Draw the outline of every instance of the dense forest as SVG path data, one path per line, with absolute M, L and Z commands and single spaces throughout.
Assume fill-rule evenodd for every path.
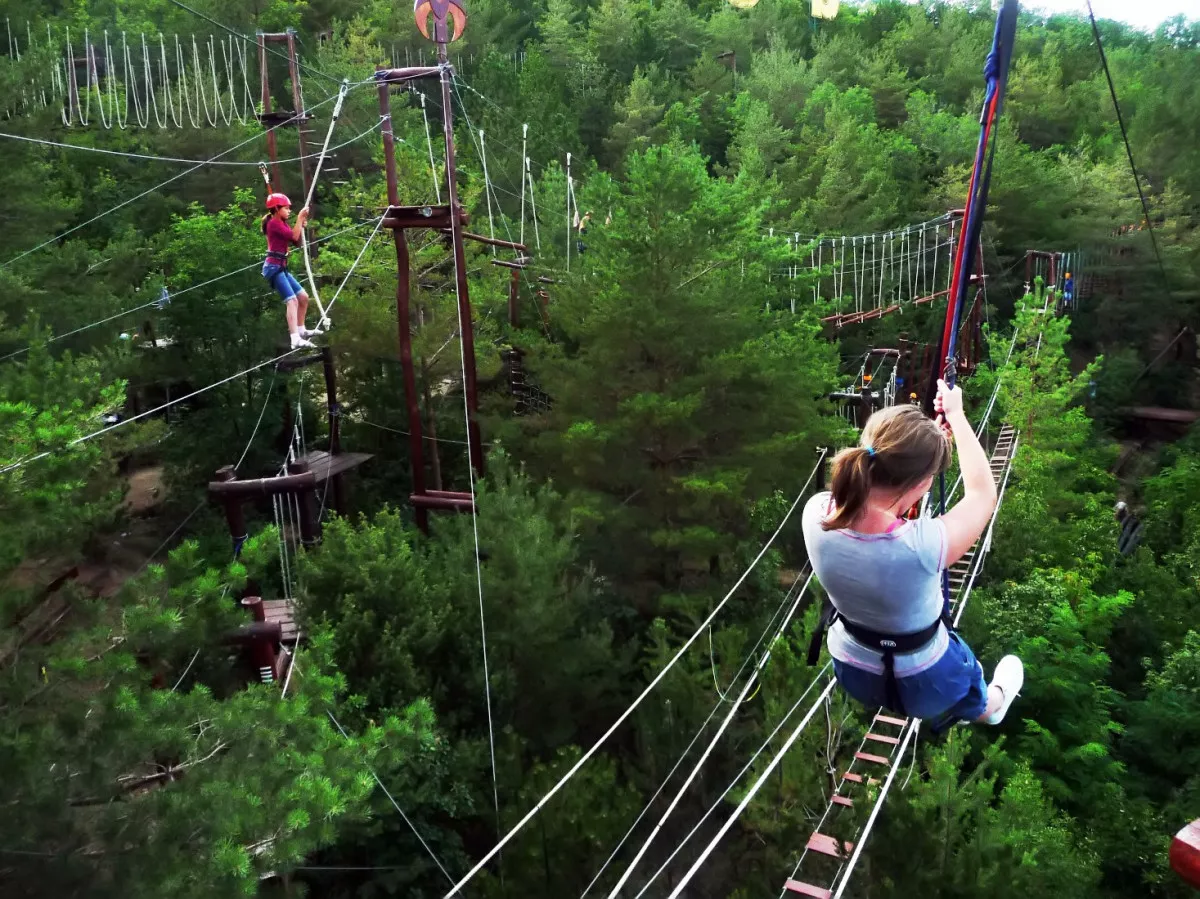
M 527 250 L 467 241 L 463 272 L 438 230 L 409 231 L 413 384 L 406 385 L 397 336 L 397 250 L 389 229 L 384 133 L 393 134 L 400 206 L 447 202 L 438 80 L 394 84 L 384 120 L 374 70 L 435 63 L 407 5 L 361 0 L 0 2 L 8 33 L 0 61 L 0 510 L 0 890 L 6 897 L 443 896 L 570 771 L 576 771 L 460 894 L 554 898 L 610 894 L 740 695 L 738 709 L 619 894 L 667 897 L 795 727 L 818 672 L 804 657 L 819 609 L 819 587 L 801 590 L 806 556 L 793 501 L 814 489 L 821 453 L 856 440 L 853 417 L 829 395 L 859 391 L 881 348 L 937 340 L 946 303 L 908 287 L 945 278 L 949 256 L 911 245 L 917 275 L 887 274 L 897 310 L 860 323 L 824 323 L 886 270 L 864 254 L 900 233 L 935 248 L 967 193 L 995 12 L 988 3 L 843 3 L 835 18 L 814 18 L 807 0 L 764 0 L 745 10 L 719 0 L 465 0 L 470 23 L 450 49 L 457 188 L 472 231 Z M 1171 835 L 1200 814 L 1200 437 L 1185 421 L 1200 401 L 1195 333 L 1200 315 L 1200 23 L 1173 19 L 1152 33 L 1098 23 L 1125 126 L 1119 125 L 1089 19 L 1022 12 L 999 134 L 981 249 L 977 363 L 961 383 L 988 442 L 1005 423 L 1019 431 L 1018 451 L 961 626 L 988 669 L 1007 651 L 1026 660 L 1026 687 L 1002 727 L 921 734 L 902 764 L 845 896 L 1175 897 L 1188 892 L 1166 863 Z M 689 885 L 688 897 L 778 896 L 872 718 L 835 690 Z M 325 137 L 331 149 L 312 202 L 313 278 L 333 325 L 321 338 L 338 391 L 333 416 L 322 366 L 293 367 L 281 303 L 262 277 L 263 159 L 298 209 Z M 276 478 L 305 450 L 331 449 L 331 420 L 342 451 L 367 455 L 336 486 L 246 500 L 243 541 L 209 482 Z M 485 468 L 470 468 L 457 280 L 468 284 Z M 286 598 L 302 636 L 274 673 L 252 634 Z M 476 513 L 413 512 L 415 446 L 425 488 L 474 492 Z M 1062 303 L 1063 272 L 1025 264 L 1030 249 L 1075 265 L 1073 303 Z M 255 33 L 294 31 L 299 78 L 290 77 L 286 41 L 269 43 L 261 72 Z M 257 118 L 265 76 L 277 110 L 312 112 L 303 123 Z M 1140 521 L 1139 541 L 1121 541 L 1118 500 Z M 1136 418 L 1135 410 L 1183 410 L 1182 423 Z M 838 809 L 856 827 L 871 805 Z M 609 729 L 666 669 L 620 727 Z

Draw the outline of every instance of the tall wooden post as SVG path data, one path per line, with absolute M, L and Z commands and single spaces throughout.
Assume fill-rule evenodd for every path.
M 301 88 L 299 67 L 294 29 L 289 27 L 286 32 L 287 53 L 293 100 L 293 109 L 298 116 L 298 146 L 304 195 L 307 198 L 310 187 L 311 167 L 307 155 L 307 143 L 305 137 L 303 123 L 307 116 Z
M 303 196 L 307 196 L 310 185 L 310 171 L 304 125 L 309 117 L 304 107 L 300 81 L 299 65 L 294 30 L 289 28 L 285 33 L 270 33 L 258 32 L 256 38 L 260 71 L 260 97 L 262 112 L 259 117 L 266 130 L 268 156 L 270 161 L 272 180 L 275 189 L 279 189 L 282 185 L 278 163 L 276 128 L 285 125 L 297 127 Z M 269 71 L 269 46 L 273 43 L 286 45 L 289 77 L 291 81 L 293 109 L 290 113 L 274 113 L 272 109 L 271 85 Z
M 400 350 L 410 428 L 410 450 L 413 462 L 413 493 L 409 499 L 415 509 L 418 526 L 427 527 L 427 509 L 466 511 L 473 509 L 473 494 L 426 487 L 422 448 L 423 430 L 415 386 L 415 374 L 411 347 L 410 294 L 410 259 L 403 231 L 412 228 L 432 229 L 448 235 L 454 262 L 460 336 L 463 352 L 463 386 L 467 416 L 467 432 L 470 464 L 477 473 L 483 473 L 483 453 L 479 427 L 473 327 L 463 241 L 467 238 L 484 243 L 524 250 L 523 245 L 464 232 L 467 217 L 459 205 L 453 125 L 452 76 L 445 45 L 461 36 L 467 17 L 460 0 L 419 0 L 414 11 L 421 34 L 438 44 L 438 65 L 376 70 L 376 77 L 380 85 L 380 113 L 383 118 L 389 206 L 382 224 L 394 230 L 398 265 L 397 307 Z M 439 80 L 442 91 L 444 155 L 447 184 L 446 205 L 400 206 L 390 116 L 389 86 L 393 83 L 408 84 L 422 78 Z M 432 36 L 428 25 L 433 18 Z
M 397 289 L 396 298 L 399 350 L 408 420 L 409 446 L 412 469 L 412 487 L 415 494 L 425 494 L 425 478 L 422 439 L 421 416 L 417 396 L 412 350 L 412 334 L 410 288 L 411 267 L 408 247 L 404 228 L 392 228 L 397 262 Z M 382 78 L 379 87 L 379 108 L 381 116 L 389 210 L 400 205 L 397 171 L 395 157 L 395 142 L 390 109 L 390 83 Z M 424 531 L 428 529 L 428 517 L 426 508 L 415 507 L 416 524 Z
M 239 553 L 242 546 L 248 535 L 243 511 L 240 500 L 228 496 L 222 498 L 221 502 L 226 518 L 233 546 L 235 558 Z M 235 467 L 231 465 L 226 465 L 216 471 L 215 476 L 218 482 L 229 482 L 237 479 Z
M 280 174 L 277 160 L 278 156 L 275 130 L 269 126 L 272 105 L 268 67 L 267 35 L 260 31 L 257 35 L 257 44 L 260 75 L 260 98 L 262 113 L 268 127 L 266 132 L 268 155 L 270 161 L 272 177 L 272 184 L 278 187 L 281 183 Z

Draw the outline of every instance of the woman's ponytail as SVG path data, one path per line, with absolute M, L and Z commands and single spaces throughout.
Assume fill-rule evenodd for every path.
M 915 407 L 906 404 L 886 408 L 873 414 L 866 424 L 860 437 L 862 445 L 842 450 L 833 461 L 832 493 L 837 512 L 822 524 L 825 531 L 849 528 L 865 509 L 872 488 L 894 491 L 899 494 L 919 484 L 925 478 L 946 470 L 951 460 L 952 448 L 941 428 Z
M 272 212 L 267 212 L 262 218 L 260 223 L 261 231 L 265 235 L 267 231 L 267 226 L 269 221 L 273 214 Z
M 850 527 L 866 506 L 871 486 L 871 470 L 873 463 L 873 455 L 868 449 L 861 447 L 850 447 L 839 452 L 833 462 L 833 472 L 831 490 L 836 512 L 822 523 L 823 530 L 837 530 Z

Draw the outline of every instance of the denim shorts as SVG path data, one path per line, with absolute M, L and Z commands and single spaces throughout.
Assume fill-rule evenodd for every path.
M 987 705 L 987 687 L 981 666 L 966 643 L 955 632 L 950 632 L 947 650 L 940 659 L 927 669 L 918 673 L 896 678 L 897 688 L 904 710 L 891 710 L 930 721 L 935 727 L 952 723 L 958 720 L 973 721 L 982 715 Z M 868 707 L 886 706 L 884 676 L 833 660 L 837 681 L 852 697 Z
M 289 273 L 283 266 L 272 263 L 265 263 L 262 270 L 262 275 L 276 292 L 278 292 L 285 302 L 293 299 L 299 294 L 303 292 L 303 288 L 296 278 Z

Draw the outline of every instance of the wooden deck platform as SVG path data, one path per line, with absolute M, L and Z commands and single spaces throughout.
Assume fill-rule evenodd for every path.
M 320 484 L 332 477 L 339 475 L 360 465 L 373 458 L 372 454 L 358 453 L 341 453 L 331 456 L 328 452 L 321 450 L 307 453 L 298 460 L 307 464 L 315 479 L 316 483 Z
M 295 643 L 304 636 L 299 630 L 295 618 L 294 606 L 292 600 L 283 600 L 263 600 L 263 608 L 266 622 L 280 623 L 282 632 L 281 639 L 283 643 Z

